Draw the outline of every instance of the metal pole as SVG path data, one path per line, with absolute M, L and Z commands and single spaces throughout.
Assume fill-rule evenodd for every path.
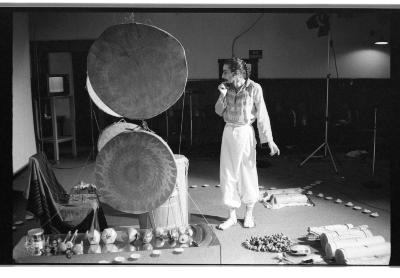
M 189 92 L 189 96 L 190 112 L 190 133 L 191 147 L 193 144 L 193 134 L 192 127 L 193 129 L 192 116 L 192 95 L 190 90 Z
M 373 154 L 373 158 L 372 171 L 372 175 L 374 175 L 375 167 L 376 151 L 376 129 L 377 113 L 377 108 L 374 108 L 374 137 Z
M 329 31 L 328 36 L 328 43 L 327 58 L 327 74 L 328 72 L 326 79 L 326 100 L 325 127 L 325 142 L 324 155 L 326 158 L 327 154 L 327 150 L 328 134 L 328 127 L 329 107 L 329 89 L 330 69 L 330 54 L 331 38 L 331 34 Z
M 328 142 L 328 127 L 329 105 L 329 80 L 330 76 L 329 72 L 330 68 L 330 48 L 332 44 L 331 39 L 331 34 L 329 31 L 328 36 L 328 67 L 328 73 L 326 77 L 326 92 L 325 123 L 325 135 L 324 142 L 305 159 L 299 164 L 300 168 L 302 166 L 311 158 L 323 147 L 324 147 L 324 157 L 326 157 L 328 152 L 329 152 L 330 158 L 334 168 L 334 169 L 337 175 L 338 171 L 331 151 Z

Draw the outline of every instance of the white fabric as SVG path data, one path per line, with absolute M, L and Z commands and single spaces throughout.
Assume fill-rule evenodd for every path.
M 248 204 L 252 204 L 258 201 L 259 195 L 258 178 L 256 164 L 256 140 L 254 130 L 251 125 L 236 126 L 231 124 L 226 124 L 223 133 L 220 162 L 220 180 L 223 196 L 223 203 L 230 208 L 239 208 L 241 203 Z

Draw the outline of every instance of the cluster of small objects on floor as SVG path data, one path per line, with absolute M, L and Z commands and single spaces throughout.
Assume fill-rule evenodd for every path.
M 292 241 L 286 236 L 281 233 L 279 234 L 267 235 L 262 237 L 260 236 L 253 236 L 249 239 L 244 242 L 243 244 L 245 248 L 255 251 L 262 252 L 288 252 L 290 249 L 291 244 L 292 246 Z
M 187 227 L 170 228 L 170 229 L 159 227 L 152 229 L 136 229 L 133 227 L 124 227 L 122 231 L 111 228 L 107 228 L 101 233 L 95 229 L 84 234 L 79 234 L 77 229 L 73 234 L 70 230 L 63 238 L 59 235 L 52 235 L 44 236 L 43 229 L 39 228 L 30 230 L 26 238 L 25 247 L 29 255 L 36 256 L 41 256 L 64 255 L 68 258 L 72 258 L 73 255 L 81 255 L 85 253 L 110 253 L 124 251 L 129 251 L 148 250 L 153 251 L 152 255 L 160 255 L 161 251 L 154 248 L 162 249 L 165 244 L 169 248 L 175 247 L 174 253 L 183 253 L 183 248 L 197 245 L 193 238 L 193 229 L 189 226 Z
M 302 187 L 292 188 L 279 189 L 272 187 L 267 190 L 262 186 L 260 186 L 260 202 L 264 204 L 264 206 L 270 209 L 279 209 L 284 207 L 299 206 L 315 206 L 310 197 L 315 195 L 311 189 L 323 183 L 320 179 L 310 184 Z M 362 213 L 374 218 L 379 217 L 379 212 L 373 212 L 365 207 L 364 210 L 361 206 L 355 205 L 351 201 L 345 202 L 339 198 L 334 198 L 331 196 L 326 196 L 322 193 L 317 193 L 316 197 L 324 200 L 331 201 L 333 200 L 335 204 L 340 204 L 344 203 L 345 207 L 351 208 L 356 211 L 361 211 Z
M 367 225 L 363 225 L 355 227 L 351 224 L 339 224 L 319 227 L 309 227 L 305 242 L 300 243 L 296 243 L 287 236 L 281 233 L 277 234 L 261 236 L 253 236 L 245 240 L 242 245 L 247 249 L 258 252 L 267 252 L 278 253 L 275 258 L 281 263 L 292 264 L 313 264 L 317 263 L 340 264 L 364 264 L 387 265 L 390 257 L 390 243 L 386 242 L 382 236 L 373 236 Z M 306 186 L 294 188 L 278 189 L 273 187 L 266 189 L 260 185 L 260 201 L 266 207 L 270 209 L 279 209 L 284 207 L 299 206 L 315 206 L 310 197 L 314 194 L 310 189 L 323 183 L 318 180 Z M 355 205 L 349 201 L 344 205 L 357 211 L 362 210 L 363 214 L 368 214 L 372 217 L 378 217 L 379 214 Z M 323 252 L 312 251 L 311 246 L 314 241 L 320 241 Z M 316 197 L 326 200 L 333 200 L 333 197 L 319 193 Z M 337 198 L 334 202 L 338 204 L 344 203 L 341 199 Z
M 355 226 L 351 224 L 338 224 L 318 227 L 308 227 L 306 237 L 306 241 L 300 244 L 293 241 L 287 236 L 281 233 L 277 234 L 262 236 L 253 236 L 243 242 L 243 246 L 250 250 L 258 252 L 267 252 L 278 253 L 275 258 L 279 263 L 290 264 L 316 264 L 321 263 L 347 265 L 388 265 L 390 258 L 390 243 L 386 241 L 381 235 L 373 235 L 367 225 Z M 315 241 L 320 241 L 322 252 L 318 250 L 312 251 L 311 246 Z

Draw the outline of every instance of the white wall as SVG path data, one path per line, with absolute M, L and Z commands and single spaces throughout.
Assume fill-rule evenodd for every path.
M 266 13 L 253 29 L 237 40 L 235 50 L 235 56 L 248 57 L 248 49 L 263 49 L 263 58 L 259 64 L 259 78 L 324 78 L 327 73 L 327 37 L 318 38 L 315 30 L 308 30 L 305 23 L 312 14 L 296 13 Z M 245 13 L 134 13 L 134 21 L 152 24 L 165 30 L 175 36 L 183 45 L 186 51 L 189 69 L 189 79 L 213 79 L 218 77 L 218 68 L 217 59 L 222 58 L 229 58 L 231 54 L 231 47 L 233 39 L 252 24 L 259 14 Z M 377 47 L 372 44 L 371 30 L 383 30 L 387 36 L 390 28 L 389 21 L 383 22 L 374 14 L 357 14 L 352 17 L 340 18 L 335 15 L 331 17 L 333 36 L 338 68 L 340 77 L 349 78 L 390 78 L 390 46 Z M 37 12 L 32 14 L 32 40 L 54 40 L 95 39 L 109 26 L 125 22 L 130 14 L 126 13 L 84 13 Z M 332 61 L 330 73 L 334 74 L 334 65 Z M 348 60 L 349 54 L 352 59 Z
M 13 173 L 15 173 L 22 168 L 27 165 L 30 156 L 36 153 L 36 148 L 34 130 L 34 124 L 32 106 L 30 71 L 29 36 L 29 22 L 27 13 L 13 13 L 13 76 L 13 126 L 12 130 L 13 136 L 13 145 L 12 149 L 13 161 Z

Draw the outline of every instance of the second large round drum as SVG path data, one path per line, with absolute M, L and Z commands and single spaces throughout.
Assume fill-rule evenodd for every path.
M 173 154 L 168 145 L 164 142 L 162 138 L 153 133 L 145 131 L 134 131 L 130 132 L 123 132 L 113 138 L 103 146 L 96 159 L 95 174 L 95 181 L 102 199 L 106 203 L 115 209 L 123 212 L 137 214 L 148 212 L 157 208 L 168 200 L 175 188 L 177 177 L 177 165 Z

